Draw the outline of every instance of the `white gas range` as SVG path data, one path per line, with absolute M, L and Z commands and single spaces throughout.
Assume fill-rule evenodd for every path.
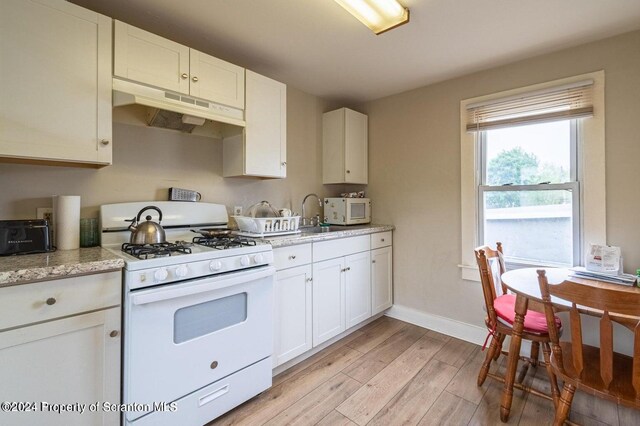
M 225 206 L 216 204 L 184 202 L 138 202 L 104 205 L 100 209 L 102 246 L 124 258 L 123 290 L 124 322 L 123 383 L 124 425 L 202 425 L 271 386 L 272 321 L 273 285 L 274 274 L 272 249 L 270 245 L 248 239 L 240 240 L 233 236 L 213 242 L 215 248 L 192 243 L 200 238 L 191 229 L 226 227 L 228 217 Z M 157 254 L 147 252 L 154 247 L 133 246 L 139 257 L 121 251 L 131 234 L 126 227 L 141 209 L 151 205 L 162 211 L 167 244 L 159 245 Z M 152 220 L 158 222 L 158 215 L 150 209 Z

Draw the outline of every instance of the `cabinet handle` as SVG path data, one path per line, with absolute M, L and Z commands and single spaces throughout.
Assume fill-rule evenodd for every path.
M 352 269 L 349 267 L 347 267 L 346 270 L 349 271 Z
M 286 166 L 287 162 L 285 161 L 281 163 L 282 166 Z
M 383 238 L 382 237 L 381 242 L 384 242 L 386 240 Z
M 308 282 L 312 282 L 312 278 L 307 278 L 306 281 Z
M 119 334 L 120 333 L 116 330 L 112 330 L 109 334 L 110 337 L 114 338 L 118 336 Z
M 210 364 L 210 368 L 213 369 L 217 368 L 218 364 L 218 361 L 214 361 Z
M 376 263 L 376 261 L 374 260 L 372 260 L 372 263 Z
M 290 254 L 289 259 L 292 260 L 296 259 L 296 256 L 295 255 L 291 255 Z
M 58 301 L 55 298 L 51 297 L 46 300 L 46 304 L 50 306 L 55 304 Z
M 100 142 L 101 144 L 105 146 L 108 145 L 109 145 L 110 141 L 107 139 L 102 139 Z
M 199 81 L 198 80 L 198 78 L 199 77 L 196 76 L 192 77 L 192 81 L 195 82 Z
M 351 170 L 346 170 L 346 174 L 347 172 L 349 175 L 350 171 Z
M 186 79 L 188 78 L 188 74 L 186 73 L 182 73 L 181 75 L 182 79 Z

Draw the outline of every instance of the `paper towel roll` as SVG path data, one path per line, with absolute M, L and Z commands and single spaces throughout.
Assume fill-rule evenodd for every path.
M 60 195 L 55 197 L 54 208 L 55 234 L 56 232 L 55 242 L 58 250 L 70 250 L 79 248 L 80 224 L 80 214 L 81 196 L 72 196 Z

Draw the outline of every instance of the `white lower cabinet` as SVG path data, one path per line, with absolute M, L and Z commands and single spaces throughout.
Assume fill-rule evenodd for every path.
M 33 404 L 21 406 L 23 412 L 0 412 L 0 424 L 7 425 L 119 425 L 121 415 L 116 411 L 102 410 L 102 403 L 118 404 L 120 400 L 121 318 L 120 306 L 107 306 L 112 302 L 105 299 L 102 309 L 13 327 L 0 332 L 0 377 L 3 384 L 0 388 L 0 401 Z M 24 309 L 21 305 L 25 294 L 33 296 L 30 306 L 31 321 L 41 316 L 39 311 L 72 305 L 80 306 L 85 302 L 64 291 L 64 281 L 81 279 L 91 286 L 95 278 L 106 286 L 118 286 L 114 289 L 105 287 L 102 294 L 120 294 L 120 272 L 10 287 L 0 290 L 0 298 L 15 300 L 14 306 Z M 84 409 L 84 412 L 72 411 L 57 413 L 55 404 L 68 404 L 74 409 Z M 49 298 L 41 300 L 38 291 L 47 287 L 48 282 L 51 287 Z M 100 403 L 99 409 L 90 410 L 89 405 Z M 35 286 L 36 292 L 32 292 L 29 286 Z
M 370 266 L 371 256 L 369 251 L 346 256 L 345 261 L 345 272 L 346 282 L 345 286 L 346 312 L 346 328 L 350 328 L 371 317 L 372 310 L 371 299 L 371 270 Z
M 385 232 L 273 249 L 276 269 L 275 304 L 274 368 L 299 356 L 390 307 L 392 303 L 392 232 Z
M 274 338 L 274 367 L 290 360 L 312 348 L 312 269 L 310 264 L 277 271 L 275 285 L 275 310 L 274 315 L 276 328 Z
M 371 287 L 372 315 L 379 313 L 392 306 L 392 246 L 380 248 L 371 251 Z
M 285 247 L 274 249 L 274 264 L 276 268 L 276 277 L 274 285 L 274 340 L 273 367 L 276 367 L 304 353 L 312 348 L 312 268 L 311 263 L 312 243 Z
M 337 258 L 315 263 L 313 265 L 313 347 L 341 333 L 346 330 L 345 293 L 345 274 L 344 276 L 345 265 L 344 258 Z

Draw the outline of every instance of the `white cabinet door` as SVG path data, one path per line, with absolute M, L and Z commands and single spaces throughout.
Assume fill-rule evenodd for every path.
M 311 278 L 312 270 L 311 265 L 306 265 L 283 270 L 277 272 L 274 289 L 275 294 L 274 313 L 275 324 L 274 345 L 274 367 L 282 364 L 290 360 L 312 348 L 312 285 Z
M 120 307 L 79 315 L 15 329 L 0 333 L 0 376 L 4 385 L 0 387 L 0 401 L 29 401 L 57 403 L 75 403 L 88 404 L 83 415 L 76 412 L 59 414 L 55 412 L 40 411 L 40 405 L 37 412 L 0 412 L 0 424 L 23 425 L 45 424 L 50 425 L 119 425 L 119 413 L 100 410 L 90 412 L 88 405 L 97 402 L 119 403 L 120 397 Z
M 189 94 L 190 74 L 190 51 L 188 47 L 119 21 L 115 21 L 114 52 L 114 75 L 120 77 L 180 93 Z
M 286 85 L 253 72 L 247 69 L 246 76 L 246 107 L 245 118 L 246 122 L 245 135 L 245 174 L 256 176 L 286 178 Z
M 313 265 L 313 347 L 341 333 L 346 329 L 345 308 L 345 285 L 344 258 L 337 258 L 315 263 Z
M 368 184 L 368 116 L 349 109 L 345 109 L 345 163 L 344 178 L 346 183 Z
M 27 160 L 66 163 L 87 163 L 101 165 L 111 164 L 112 157 L 111 88 L 111 19 L 62 0 L 27 1 L 23 0 L 3 0 L 0 23 L 0 156 Z
M 342 108 L 323 114 L 323 184 L 341 183 L 368 184 L 368 116 L 346 108 Z
M 245 115 L 246 127 L 243 135 L 225 138 L 223 144 L 223 177 L 246 176 L 251 176 L 271 178 L 286 178 L 286 85 L 248 70 L 246 70 L 246 96 Z
M 241 67 L 190 48 L 190 95 L 241 109 L 244 109 L 245 103 L 245 69 Z
M 345 259 L 346 275 L 346 289 L 345 293 L 346 303 L 346 328 L 350 328 L 367 319 L 371 316 L 371 265 L 370 251 L 347 255 Z
M 371 282 L 372 304 L 372 315 L 379 313 L 392 306 L 392 246 L 371 250 Z

